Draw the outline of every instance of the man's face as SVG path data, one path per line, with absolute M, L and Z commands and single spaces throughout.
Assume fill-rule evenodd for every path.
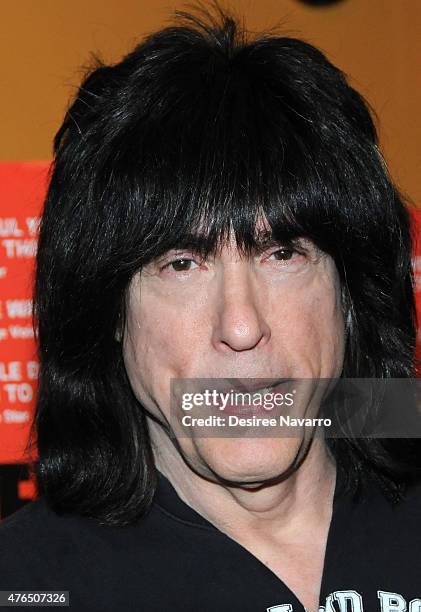
M 203 261 L 192 251 L 173 250 L 145 267 L 133 278 L 129 288 L 127 307 L 127 321 L 123 344 L 124 359 L 129 379 L 136 396 L 150 415 L 163 424 L 170 421 L 170 380 L 184 378 L 329 378 L 339 376 L 342 370 L 344 346 L 344 330 L 338 273 L 332 259 L 309 241 L 302 239 L 296 250 L 277 244 L 249 257 L 241 257 L 232 237 L 218 255 Z M 179 450 L 192 468 L 205 477 L 218 478 L 233 482 L 262 482 L 279 476 L 289 468 L 300 447 L 300 438 L 272 437 L 198 437 L 193 426 L 187 434 L 178 438 Z

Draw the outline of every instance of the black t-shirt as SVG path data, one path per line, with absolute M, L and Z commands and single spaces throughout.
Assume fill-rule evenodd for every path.
M 97 520 L 68 515 L 58 516 L 41 500 L 30 503 L 0 524 L 0 590 L 27 591 L 70 591 L 70 609 L 85 612 L 144 612 L 303 612 L 304 607 L 290 589 L 269 569 L 242 546 L 220 531 L 181 500 L 168 480 L 160 474 L 158 489 L 150 512 L 135 527 L 102 527 Z M 390 504 L 374 484 L 365 487 L 363 498 L 358 501 L 349 494 L 344 494 L 342 473 L 338 469 L 332 518 L 328 538 L 320 597 L 320 612 L 421 612 L 421 486 L 411 488 L 403 501 L 396 505 Z

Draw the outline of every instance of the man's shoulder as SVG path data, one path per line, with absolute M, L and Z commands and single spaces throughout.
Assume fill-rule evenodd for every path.
M 407 542 L 408 546 L 413 546 L 416 542 L 421 545 L 421 531 L 419 528 L 419 524 L 421 517 L 421 482 L 417 482 L 406 487 L 405 491 L 397 502 L 390 499 L 376 486 L 363 500 L 360 506 L 364 525 L 364 529 L 369 529 L 374 537 L 374 533 L 383 533 L 387 532 L 391 538 L 395 537 L 403 542 Z
M 11 515 L 7 517 L 0 522 L 0 544 L 10 538 L 16 539 L 21 534 L 27 537 L 31 534 L 35 534 L 47 527 L 46 522 L 51 523 L 57 518 L 54 512 L 49 509 L 46 503 L 42 498 L 28 503 Z
M 63 539 L 63 534 L 77 531 L 77 526 L 71 527 L 71 522 L 64 516 L 56 514 L 48 505 L 43 498 L 30 502 L 0 522 L 0 548 L 2 552 L 0 563 L 13 563 L 15 557 L 21 562 L 24 555 L 37 557 L 42 550 L 45 554 L 49 551 L 53 554 L 55 550 Z
M 114 560 L 124 565 L 125 561 L 125 553 L 133 544 L 135 532 L 131 529 L 120 529 L 102 525 L 98 519 L 68 513 L 57 514 L 44 499 L 29 503 L 0 523 L 0 590 L 9 588 L 25 590 L 39 588 L 51 590 L 72 588 L 83 591 L 83 582 L 88 575 L 92 583 L 100 580 L 101 572 L 105 572 L 109 576 L 113 575 Z
M 401 501 L 397 505 L 400 510 L 396 511 L 401 514 L 403 519 L 415 519 L 419 522 L 421 515 L 421 481 L 414 484 L 409 486 L 408 486 L 405 492 Z
M 25 581 L 29 574 L 28 567 L 42 568 L 43 555 L 52 547 L 55 537 L 51 537 L 54 532 L 54 525 L 57 520 L 56 516 L 47 506 L 44 500 L 40 499 L 27 504 L 10 516 L 0 522 L 0 548 L 2 552 L 0 558 L 0 587 L 5 588 L 17 588 L 17 586 L 25 586 L 26 582 L 20 584 L 19 575 Z
M 0 577 L 3 571 L 12 572 L 17 566 L 22 573 L 26 566 L 32 570 L 40 563 L 47 569 L 51 565 L 56 565 L 59 557 L 63 564 L 72 563 L 81 555 L 88 556 L 97 538 L 97 534 L 101 529 L 98 520 L 71 514 L 57 514 L 43 498 L 35 501 L 30 502 L 10 516 L 0 522 Z

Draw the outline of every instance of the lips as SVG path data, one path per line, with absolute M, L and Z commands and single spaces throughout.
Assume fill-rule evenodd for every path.
M 235 379 L 235 384 L 228 386 L 223 390 L 219 389 L 216 391 L 217 397 L 213 403 L 211 409 L 219 411 L 224 414 L 229 415 L 266 414 L 270 411 L 276 412 L 280 406 L 272 406 L 270 409 L 265 407 L 261 402 L 255 403 L 256 398 L 259 396 L 263 397 L 267 394 L 272 394 L 286 391 L 280 386 L 291 381 L 291 379 L 262 379 L 243 379 L 245 382 L 240 385 L 238 383 L 239 379 Z M 242 395 L 249 394 L 253 403 L 244 403 L 235 400 L 236 393 Z M 224 395 L 227 399 L 223 401 L 221 395 Z
M 223 385 L 216 390 L 227 393 L 231 391 L 238 392 L 248 392 L 265 391 L 270 392 L 273 388 L 290 381 L 291 379 L 287 378 L 273 379 L 275 378 L 250 378 L 244 379 L 240 378 L 230 379 L 225 379 Z

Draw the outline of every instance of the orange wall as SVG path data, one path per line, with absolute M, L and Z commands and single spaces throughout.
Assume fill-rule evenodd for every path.
M 0 115 L 1 119 L 0 160 L 50 159 L 52 139 L 62 117 L 68 101 L 78 83 L 91 51 L 98 52 L 108 61 L 117 61 L 142 35 L 163 26 L 173 9 L 183 7 L 183 3 L 165 0 L 18 0 L 13 2 L 1 2 L 0 49 L 2 64 L 0 75 Z M 286 34 L 302 37 L 322 48 L 335 63 L 352 76 L 353 83 L 365 95 L 377 112 L 380 120 L 382 145 L 392 173 L 400 186 L 415 202 L 421 202 L 421 0 L 348 0 L 329 8 L 312 8 L 296 0 L 228 0 L 224 3 L 245 17 L 250 29 L 259 30 L 280 21 Z

